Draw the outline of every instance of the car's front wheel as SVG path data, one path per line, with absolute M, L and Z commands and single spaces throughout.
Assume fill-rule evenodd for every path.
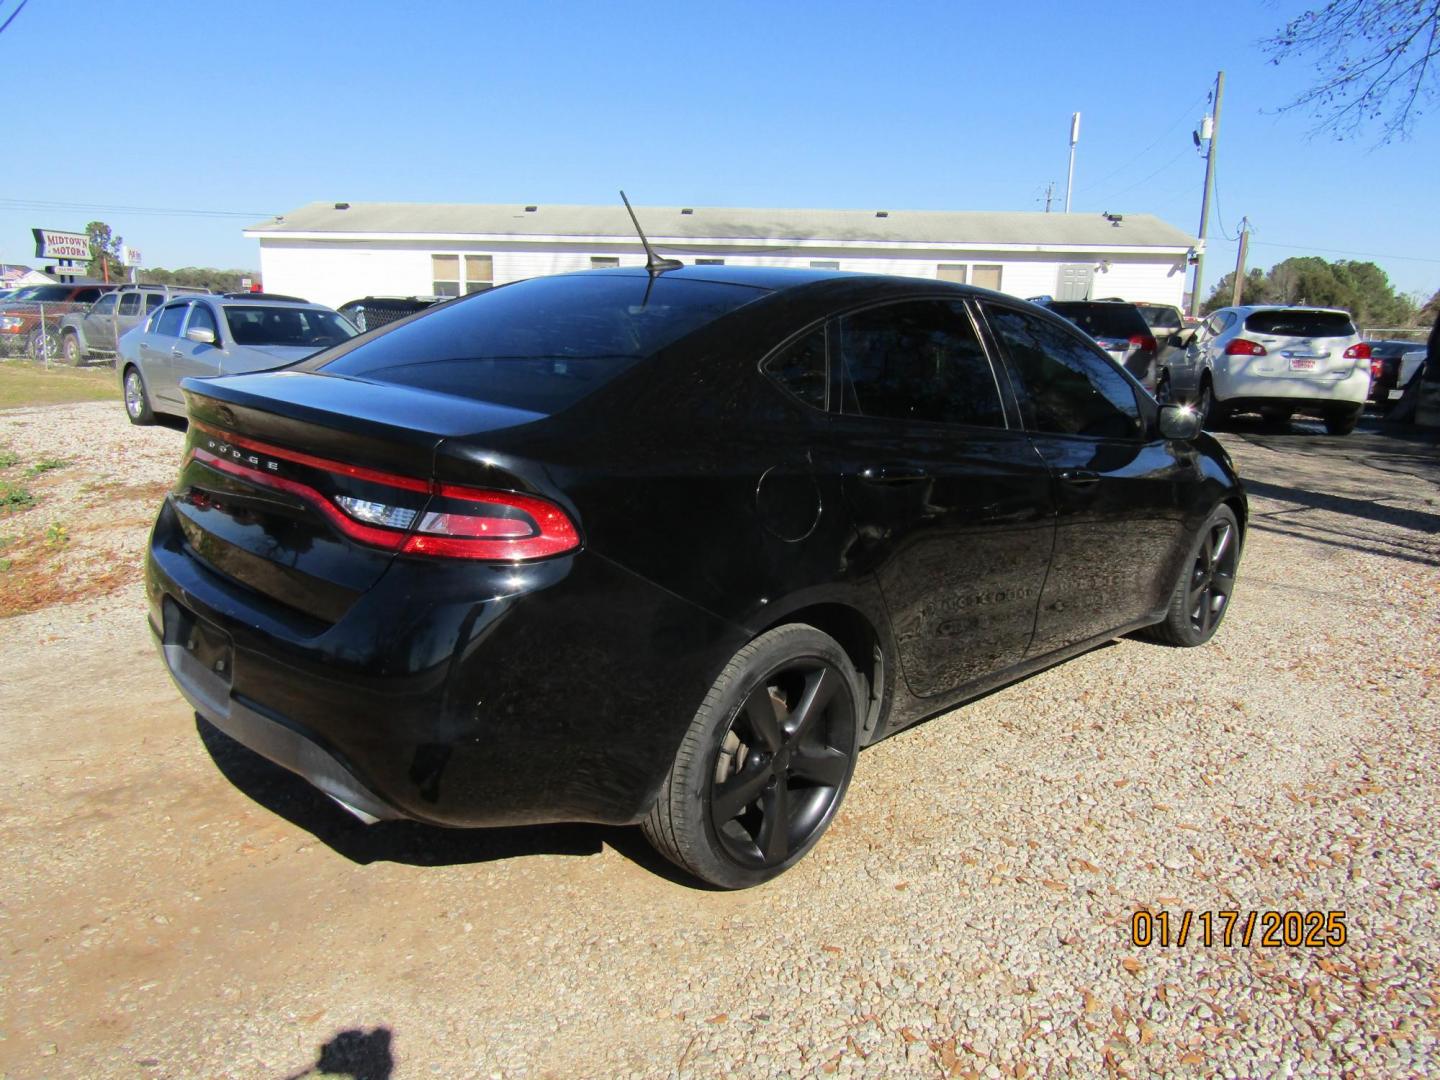
M 63 338 L 62 349 L 65 362 L 71 366 L 79 367 L 83 364 L 85 357 L 85 351 L 81 346 L 77 333 L 66 333 Z
M 1228 610 L 1235 583 L 1240 553 L 1240 535 L 1236 517 L 1231 507 L 1221 504 L 1211 514 L 1192 543 L 1171 595 L 1165 620 L 1144 630 L 1142 635 L 1161 643 L 1183 647 L 1200 646 L 1213 637 Z
M 678 866 L 712 885 L 733 889 L 756 885 L 781 874 L 812 849 L 835 816 L 851 777 L 859 747 L 865 697 L 861 681 L 845 652 L 834 639 L 807 624 L 776 627 L 741 649 L 722 672 L 692 720 L 656 803 L 641 827 L 655 848 Z
M 143 379 L 137 367 L 131 365 L 126 368 L 123 380 L 124 401 L 127 415 L 132 424 L 143 426 L 153 424 L 155 420 Z

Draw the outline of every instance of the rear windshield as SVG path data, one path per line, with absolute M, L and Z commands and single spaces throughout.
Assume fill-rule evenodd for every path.
M 226 305 L 224 311 L 230 335 L 236 344 L 246 346 L 305 346 L 319 349 L 339 344 L 354 336 L 357 331 L 333 311 L 257 305 Z
M 1298 337 L 1338 337 L 1355 336 L 1356 330 L 1349 316 L 1343 313 L 1307 310 L 1280 309 L 1254 312 L 1245 319 L 1245 329 L 1251 333 Z
M 1069 302 L 1061 301 L 1050 304 L 1051 309 L 1078 326 L 1093 338 L 1127 338 L 1133 335 L 1145 335 L 1148 329 L 1136 308 L 1132 305 L 1112 303 Z
M 1181 329 L 1182 321 L 1178 310 L 1172 307 L 1163 305 L 1136 305 L 1140 314 L 1149 327 L 1159 329 Z
M 766 294 L 765 289 L 663 276 L 587 274 L 535 278 L 479 293 L 440 306 L 377 337 L 358 342 L 335 359 L 315 365 L 327 373 L 418 387 L 539 412 L 553 413 L 577 401 L 643 359 L 715 319 Z

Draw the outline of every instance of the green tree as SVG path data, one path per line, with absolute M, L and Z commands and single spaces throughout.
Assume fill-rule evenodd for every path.
M 1304 109 L 1317 115 L 1316 132 L 1326 131 L 1341 140 L 1358 135 L 1368 124 L 1380 123 L 1382 143 L 1409 137 L 1426 104 L 1435 98 L 1440 60 L 1440 5 L 1433 0 L 1330 0 L 1322 8 L 1304 11 L 1261 44 L 1274 64 L 1314 57 L 1317 77 L 1310 87 L 1281 110 Z
M 207 288 L 217 292 L 229 292 L 242 291 L 242 277 L 258 279 L 259 275 L 254 271 L 233 269 L 225 270 L 206 267 L 184 267 L 173 271 L 161 268 L 148 268 L 141 271 L 141 281 L 152 284 L 165 284 Z
M 1247 304 L 1299 304 L 1338 308 L 1348 311 L 1361 327 L 1398 327 L 1412 325 L 1417 315 L 1417 306 L 1409 297 L 1396 293 L 1385 272 L 1374 263 L 1345 260 L 1330 262 L 1316 255 L 1288 258 L 1265 272 L 1253 267 L 1246 276 L 1241 302 Z M 1206 313 L 1231 304 L 1232 273 L 1221 278 L 1201 309 Z
M 90 277 L 112 281 L 123 281 L 126 275 L 121 254 L 123 246 L 123 237 L 112 236 L 112 230 L 108 224 L 98 221 L 92 221 L 86 225 L 85 229 L 90 241 L 92 256 L 86 271 Z

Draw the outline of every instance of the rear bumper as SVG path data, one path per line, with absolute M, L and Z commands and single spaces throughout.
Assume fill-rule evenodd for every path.
M 1217 399 L 1236 408 L 1243 407 L 1241 403 L 1283 402 L 1298 411 L 1363 405 L 1370 391 L 1370 374 L 1368 366 L 1357 365 L 1349 375 L 1340 378 L 1293 376 L 1281 374 L 1251 374 L 1244 371 L 1228 370 L 1217 367 L 1214 372 L 1214 386 Z
M 401 559 L 333 625 L 319 625 L 216 573 L 188 548 L 167 501 L 153 534 L 146 566 L 150 621 L 171 676 L 196 711 L 222 731 L 369 818 L 406 818 L 447 826 L 509 825 L 559 821 L 634 823 L 648 811 L 692 717 L 720 669 L 744 642 L 746 633 L 590 552 L 518 566 Z M 182 634 L 188 619 L 201 627 L 199 645 L 188 650 Z

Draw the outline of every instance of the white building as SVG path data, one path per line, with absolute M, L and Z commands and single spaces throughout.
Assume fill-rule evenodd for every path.
M 1024 297 L 1047 294 L 1060 298 L 1110 297 L 1180 304 L 1195 238 L 1150 215 L 1080 213 L 743 209 L 696 207 L 636 207 L 636 213 L 657 252 L 689 263 L 831 268 L 968 282 Z M 299 295 L 332 306 L 367 295 L 457 295 L 524 278 L 603 266 L 644 265 L 644 254 L 624 206 L 314 203 L 246 229 L 243 235 L 260 241 L 262 282 L 266 291 Z

